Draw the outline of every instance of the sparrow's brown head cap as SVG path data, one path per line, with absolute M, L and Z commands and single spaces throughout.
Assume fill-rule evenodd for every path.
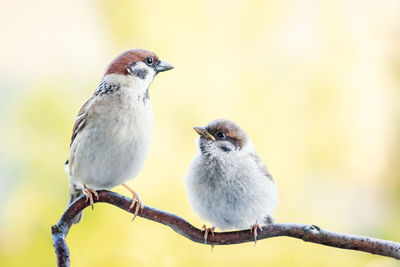
M 205 126 L 204 129 L 217 140 L 221 139 L 225 139 L 235 144 L 236 147 L 240 148 L 244 147 L 247 142 L 248 138 L 247 133 L 234 122 L 226 119 L 218 119 L 212 121 Z
M 146 59 L 150 60 L 151 57 L 154 62 L 155 63 L 160 61 L 157 55 L 153 52 L 142 49 L 132 49 L 134 50 L 129 50 L 124 52 L 115 58 L 109 65 L 106 70 L 105 75 L 110 74 L 115 74 L 128 75 L 127 69 L 133 64 L 140 61 L 146 62 Z

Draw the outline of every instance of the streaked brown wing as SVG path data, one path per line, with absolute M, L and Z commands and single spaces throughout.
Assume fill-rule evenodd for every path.
M 264 163 L 260 158 L 256 152 L 254 152 L 254 155 L 252 152 L 251 156 L 254 160 L 259 168 L 267 178 L 268 178 L 272 181 L 274 181 L 272 176 L 267 167 Z
M 71 147 L 77 135 L 87 124 L 87 113 L 94 100 L 92 96 L 81 108 L 76 119 L 72 132 L 71 141 L 70 145 Z

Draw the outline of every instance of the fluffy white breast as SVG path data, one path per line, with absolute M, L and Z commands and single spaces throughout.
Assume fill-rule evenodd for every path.
M 230 153 L 226 153 L 225 156 L 221 156 L 212 158 L 204 156 L 200 151 L 195 157 L 191 163 L 185 178 L 187 192 L 190 203 L 193 209 L 201 218 L 210 222 L 215 226 L 222 229 L 245 229 L 257 223 L 262 223 L 266 217 L 271 215 L 278 201 L 278 194 L 276 185 L 259 170 L 255 161 L 250 156 L 247 150 Z

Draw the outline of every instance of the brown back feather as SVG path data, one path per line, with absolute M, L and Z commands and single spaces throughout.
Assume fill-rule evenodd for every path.
M 250 154 L 252 158 L 253 158 L 256 163 L 258 167 L 263 173 L 266 177 L 272 181 L 274 181 L 274 180 L 266 165 L 265 164 L 260 158 L 256 152 L 253 153 L 255 154 Z

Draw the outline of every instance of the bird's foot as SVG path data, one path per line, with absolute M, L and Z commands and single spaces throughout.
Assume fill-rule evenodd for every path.
M 144 205 L 139 195 L 132 189 L 127 185 L 126 184 L 122 184 L 126 189 L 132 193 L 132 200 L 131 204 L 129 208 L 130 210 L 132 210 L 136 203 L 136 206 L 132 220 L 133 221 L 139 212 L 139 210 L 143 209 L 144 207 Z
M 202 229 L 204 232 L 204 241 L 206 245 L 207 243 L 208 234 L 210 231 L 213 237 L 214 235 L 214 233 L 215 227 L 207 228 L 206 225 L 203 225 Z M 214 245 L 211 245 L 212 247 L 213 250 Z
M 257 237 L 258 233 L 257 232 L 259 228 L 262 232 L 263 231 L 262 227 L 257 223 L 256 224 L 250 227 L 250 232 L 253 233 L 254 237 L 254 243 L 255 241 L 254 246 L 255 246 L 257 242 Z
M 93 196 L 94 195 L 98 201 L 99 197 L 98 194 L 94 189 L 87 187 L 84 183 L 82 186 L 82 190 L 84 194 L 86 197 L 86 203 L 89 199 L 90 205 L 92 207 L 92 211 L 94 209 L 94 205 Z

